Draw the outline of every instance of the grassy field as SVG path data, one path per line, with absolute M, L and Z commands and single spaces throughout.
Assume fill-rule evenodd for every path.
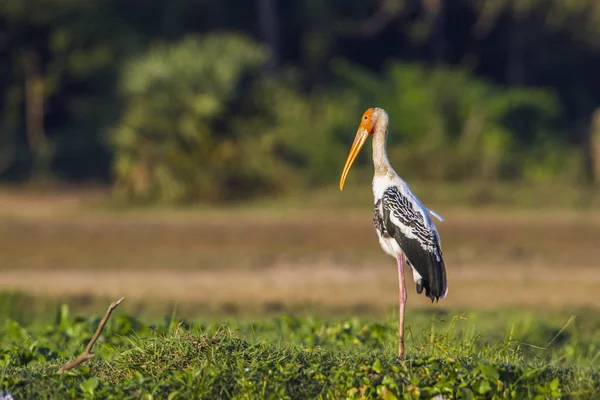
M 118 312 L 108 324 L 97 347 L 98 355 L 85 364 L 62 375 L 55 374 L 62 364 L 80 353 L 99 321 L 97 317 L 73 318 L 63 305 L 54 320 L 23 325 L 12 319 L 6 319 L 0 330 L 0 358 L 3 364 L 0 385 L 16 398 L 134 398 L 138 399 L 243 398 L 295 399 L 300 398 L 425 398 L 510 398 L 514 399 L 595 398 L 600 390 L 600 378 L 597 366 L 600 355 L 600 323 L 594 313 L 582 314 L 574 320 L 561 313 L 539 315 L 531 312 L 432 313 L 423 310 L 412 313 L 410 319 L 407 362 L 398 362 L 395 358 L 396 325 L 391 318 L 376 322 L 357 318 L 337 319 L 285 316 L 265 318 L 249 322 L 226 317 L 216 321 L 191 323 L 168 317 L 150 325 Z
M 102 192 L 45 194 L 5 191 L 0 196 L 0 328 L 0 386 L 18 398 L 294 398 L 432 398 L 439 394 L 446 398 L 596 398 L 600 392 L 600 316 L 600 298 L 594 295 L 600 282 L 600 212 L 589 208 L 567 211 L 548 206 L 531 209 L 476 207 L 444 207 L 442 202 L 427 202 L 447 219 L 439 224 L 450 285 L 449 297 L 433 305 L 423 296 L 416 296 L 412 282 L 408 281 L 408 362 L 395 362 L 397 281 L 394 261 L 380 250 L 371 223 L 370 199 L 362 193 L 353 201 L 317 194 L 307 200 L 214 209 L 166 209 L 124 210 L 105 207 Z M 64 375 L 55 375 L 57 368 L 84 348 L 109 302 L 122 295 L 127 298 L 109 322 L 97 346 L 98 356 Z M 335 213 L 325 203 L 337 205 Z

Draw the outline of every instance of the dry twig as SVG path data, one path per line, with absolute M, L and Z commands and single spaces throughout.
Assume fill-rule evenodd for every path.
M 88 359 L 94 357 L 95 354 L 91 353 L 91 350 L 101 333 L 111 314 L 119 305 L 124 299 L 124 297 L 122 297 L 116 301 L 111 303 L 99 325 L 94 335 L 91 339 L 84 351 L 78 358 L 63 365 L 56 373 L 60 374 L 81 364 Z

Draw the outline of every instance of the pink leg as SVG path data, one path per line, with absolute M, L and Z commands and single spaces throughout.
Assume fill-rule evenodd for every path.
M 399 343 L 398 356 L 400 360 L 404 359 L 405 352 L 404 351 L 404 321 L 405 307 L 407 296 L 405 285 L 404 270 L 403 258 L 405 257 L 401 253 L 397 258 L 398 273 L 399 281 Z

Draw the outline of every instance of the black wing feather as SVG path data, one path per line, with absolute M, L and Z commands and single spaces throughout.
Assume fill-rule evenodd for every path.
M 381 222 L 386 232 L 397 241 L 409 262 L 424 279 L 417 286 L 418 293 L 425 287 L 425 294 L 432 300 L 438 300 L 446 291 L 446 272 L 438 237 L 437 232 L 426 225 L 422 215 L 419 211 L 414 209 L 411 201 L 395 187 L 390 187 L 384 191 L 382 199 L 382 208 L 383 213 Z M 400 228 L 391 221 L 391 214 L 405 226 L 410 229 L 415 237 L 407 237 Z
M 381 199 L 376 202 L 374 209 L 374 212 L 373 221 L 375 228 L 380 234 L 381 236 L 385 238 L 389 238 L 390 236 L 387 231 L 380 211 L 381 207 L 382 200 Z

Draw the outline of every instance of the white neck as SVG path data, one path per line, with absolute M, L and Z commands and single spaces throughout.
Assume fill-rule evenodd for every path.
M 387 151 L 388 119 L 386 118 L 381 118 L 376 124 L 372 142 L 374 172 L 375 176 L 381 175 L 385 175 L 393 171 L 387 155 Z

